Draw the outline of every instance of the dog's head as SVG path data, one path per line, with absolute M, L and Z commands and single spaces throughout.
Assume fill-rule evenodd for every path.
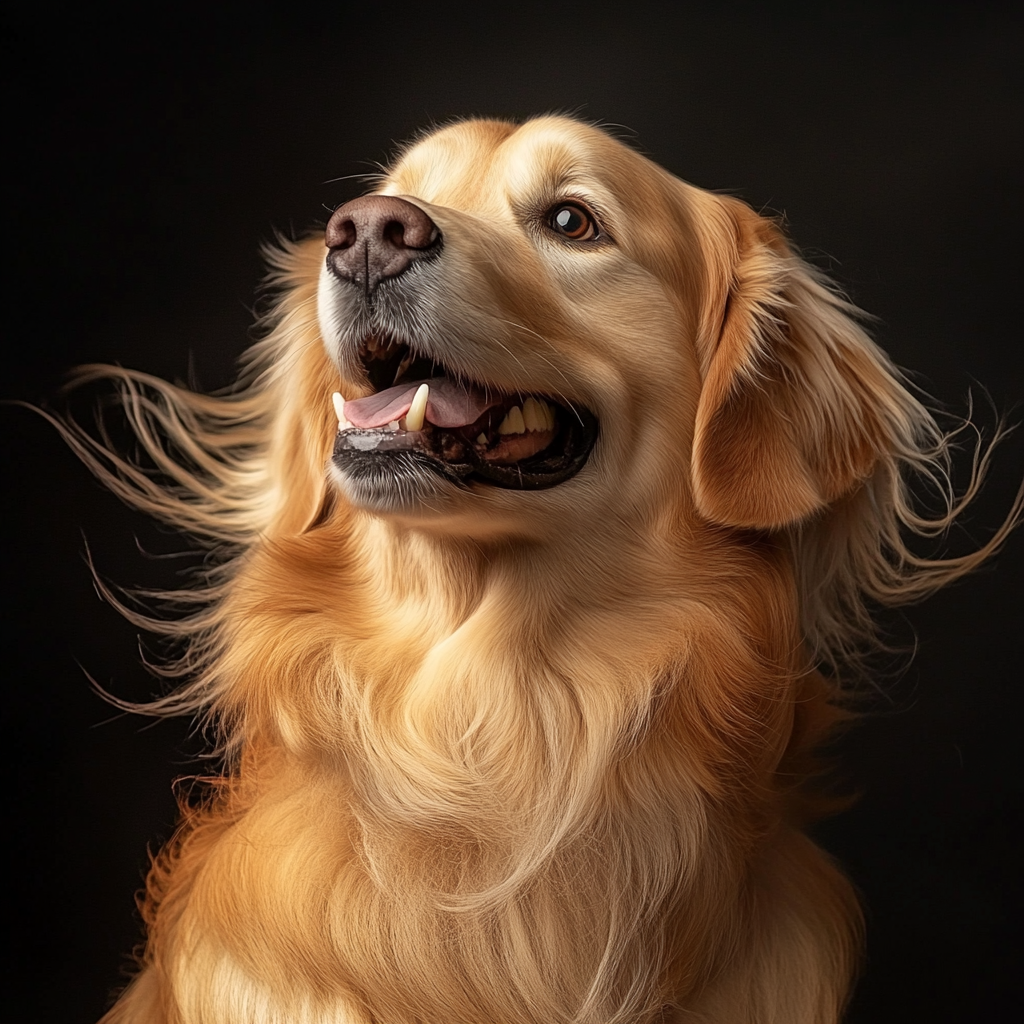
M 377 513 L 494 526 L 562 521 L 582 515 L 649 515 L 666 501 L 683 503 L 709 521 L 741 527 L 777 529 L 822 509 L 866 478 L 907 417 L 903 389 L 843 303 L 790 250 L 776 226 L 740 202 L 687 185 L 598 129 L 568 119 L 548 116 L 521 124 L 474 120 L 442 128 L 406 150 L 374 193 L 340 206 L 328 223 L 318 298 L 321 335 L 345 382 L 332 461 L 335 478 L 354 505 Z

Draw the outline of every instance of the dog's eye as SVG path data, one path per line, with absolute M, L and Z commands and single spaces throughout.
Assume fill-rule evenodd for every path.
M 598 234 L 597 225 L 591 214 L 581 206 L 574 203 L 564 203 L 555 207 L 549 215 L 549 226 L 557 233 L 567 238 L 575 241 L 590 240 L 596 238 Z

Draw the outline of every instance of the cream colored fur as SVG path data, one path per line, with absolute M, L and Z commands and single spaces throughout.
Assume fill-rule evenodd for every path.
M 184 805 L 180 833 L 154 861 L 144 905 L 149 937 L 138 975 L 104 1024 L 828 1024 L 839 1019 L 859 959 L 860 915 L 849 883 L 800 829 L 826 805 L 805 786 L 816 770 L 812 752 L 840 718 L 840 671 L 871 640 L 866 600 L 912 600 L 971 569 L 1003 541 L 1020 508 L 985 549 L 962 560 L 925 561 L 910 554 L 900 530 L 942 530 L 962 507 L 954 501 L 934 522 L 915 516 L 901 473 L 910 468 L 944 482 L 948 441 L 859 325 L 855 311 L 791 251 L 776 226 L 738 201 L 688 186 L 597 129 L 561 117 L 521 124 L 471 120 L 427 135 L 403 153 L 377 187 L 421 205 L 445 235 L 444 257 L 418 312 L 445 357 L 470 367 L 476 380 L 584 404 L 600 419 L 599 444 L 579 476 L 545 492 L 508 491 L 479 484 L 424 506 L 376 516 L 349 504 L 327 471 L 335 427 L 329 394 L 365 395 L 366 381 L 341 377 L 336 341 L 343 314 L 321 279 L 323 239 L 288 244 L 271 256 L 280 301 L 234 392 L 210 398 L 116 367 L 86 369 L 120 385 L 127 415 L 159 475 L 132 465 L 70 423 L 61 427 L 84 460 L 125 500 L 216 544 L 224 556 L 203 590 L 180 596 L 185 614 L 158 627 L 190 639 L 188 654 L 166 670 L 183 683 L 145 711 L 207 715 L 219 731 L 226 766 L 203 799 Z M 542 212 L 566 197 L 586 202 L 600 214 L 613 243 L 584 252 L 543 233 Z

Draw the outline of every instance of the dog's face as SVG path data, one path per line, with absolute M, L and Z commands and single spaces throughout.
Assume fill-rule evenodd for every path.
M 643 530 L 661 515 L 747 528 L 778 530 L 820 511 L 859 486 L 913 429 L 916 407 L 846 305 L 790 249 L 775 225 L 738 201 L 687 185 L 601 131 L 568 119 L 549 116 L 520 125 L 474 120 L 440 130 L 406 151 L 376 193 L 340 207 L 328 224 L 318 303 L 322 338 L 345 383 L 332 462 L 334 477 L 355 506 L 462 534 L 586 532 L 612 521 Z
M 348 385 L 333 461 L 336 477 L 354 504 L 375 512 L 444 520 L 538 527 L 549 511 L 557 518 L 631 506 L 650 510 L 659 492 L 675 494 L 685 482 L 700 379 L 696 341 L 708 312 L 707 264 L 693 210 L 709 208 L 718 200 L 678 181 L 602 132 L 562 118 L 544 118 L 520 126 L 476 120 L 443 129 L 406 151 L 375 195 L 345 205 L 331 219 L 319 292 L 320 330 Z M 427 402 L 421 424 L 413 402 L 425 381 Z M 724 305 L 724 290 L 716 286 L 711 305 Z

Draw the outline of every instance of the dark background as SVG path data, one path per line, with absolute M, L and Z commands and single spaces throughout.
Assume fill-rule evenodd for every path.
M 82 361 L 111 361 L 210 387 L 225 385 L 247 340 L 263 241 L 313 226 L 362 186 L 339 176 L 365 173 L 417 129 L 457 115 L 521 116 L 558 109 L 609 123 L 659 163 L 698 185 L 735 192 L 757 207 L 785 214 L 794 239 L 878 320 L 875 335 L 941 402 L 963 412 L 970 387 L 990 431 L 995 409 L 1009 413 L 1024 394 L 1021 324 L 1022 17 L 1019 5 L 624 4 L 616 13 L 552 3 L 499 12 L 468 4 L 368 7 L 339 2 L 319 7 L 291 4 L 219 14 L 139 5 L 139 14 L 27 7 L 8 23 L 5 89 L 7 276 L 4 397 L 55 404 L 64 372 Z M 184 542 L 129 512 L 96 484 L 45 423 L 20 408 L 3 408 L 6 709 L 8 889 L 16 906 L 14 974 L 0 1002 L 9 1021 L 91 1022 L 99 1015 L 139 932 L 132 903 L 151 844 L 168 835 L 173 818 L 171 777 L 197 770 L 187 724 L 121 717 L 91 692 L 83 669 L 121 696 L 143 699 L 157 687 L 141 666 L 135 630 L 96 597 L 82 556 L 87 540 L 101 576 L 126 585 L 174 582 Z M 864 792 L 859 804 L 819 832 L 861 888 L 869 917 L 868 963 L 848 1020 L 862 1024 L 989 1022 L 1021 1002 L 1020 891 L 1022 582 L 1024 535 L 1017 534 L 994 565 L 916 609 L 885 619 L 895 640 L 919 647 L 910 669 L 887 679 L 866 723 L 844 743 L 845 775 Z M 1018 436 L 1002 449 L 983 500 L 950 545 L 958 551 L 986 538 L 1008 506 L 1024 469 L 1024 445 Z

